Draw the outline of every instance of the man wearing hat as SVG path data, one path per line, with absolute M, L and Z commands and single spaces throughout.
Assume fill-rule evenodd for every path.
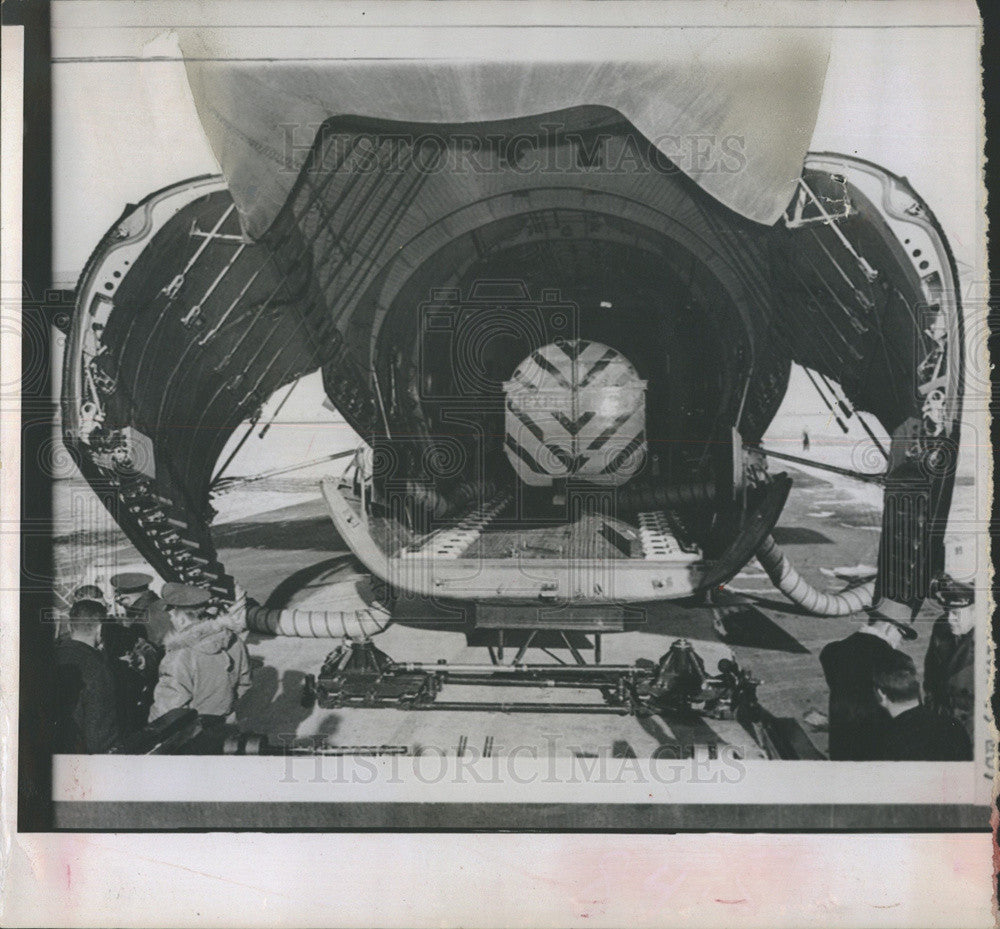
M 916 639 L 916 630 L 907 622 L 898 621 L 872 608 L 867 623 L 847 638 L 827 644 L 820 653 L 820 659 L 829 689 L 829 756 L 831 760 L 845 760 L 862 761 L 879 759 L 882 755 L 889 717 L 876 699 L 874 684 L 874 674 L 877 667 L 886 666 L 904 639 Z
M 245 645 L 227 624 L 225 616 L 218 619 L 204 619 L 204 609 L 210 598 L 208 592 L 200 588 L 183 584 L 169 583 L 164 586 L 162 595 L 174 628 L 164 639 L 165 654 L 160 666 L 160 675 L 149 716 L 151 722 L 176 707 L 193 708 L 201 715 L 203 722 L 222 723 L 233 712 L 237 701 L 250 687 L 250 661 Z
M 158 675 L 158 666 L 162 656 L 162 648 L 158 644 L 169 627 L 169 621 L 160 599 L 149 588 L 153 576 L 139 572 L 126 572 L 113 575 L 110 579 L 118 614 L 115 620 L 106 624 L 103 633 L 103 647 L 111 664 L 115 682 L 119 715 L 126 734 L 141 728 L 146 724 Z M 155 634 L 150 631 L 151 627 L 157 630 Z
M 960 582 L 945 574 L 933 580 L 930 591 L 932 599 L 938 603 L 943 611 L 933 626 L 924 666 L 924 689 L 926 705 L 937 712 L 955 719 L 965 729 L 971 745 L 974 739 L 974 664 L 975 660 L 974 627 L 975 622 L 974 589 L 971 585 Z
M 112 576 L 110 580 L 114 591 L 114 598 L 118 614 L 126 621 L 125 625 L 139 625 L 144 627 L 144 637 L 155 645 L 161 645 L 164 637 L 171 628 L 162 600 L 149 589 L 149 585 L 153 580 L 152 576 L 141 572 L 123 572 Z

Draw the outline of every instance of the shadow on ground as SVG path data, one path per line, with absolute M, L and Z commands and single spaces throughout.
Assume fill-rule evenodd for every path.
M 297 670 L 286 670 L 280 674 L 276 668 L 265 664 L 258 658 L 252 658 L 252 687 L 239 701 L 236 708 L 237 722 L 241 729 L 280 733 L 292 739 L 299 725 L 311 714 L 311 709 L 302 705 L 301 698 L 305 674 Z

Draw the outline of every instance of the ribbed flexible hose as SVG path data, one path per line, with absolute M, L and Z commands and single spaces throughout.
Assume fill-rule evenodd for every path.
M 250 607 L 247 614 L 247 626 L 252 631 L 269 635 L 321 638 L 366 638 L 383 631 L 389 623 L 391 616 L 384 608 L 370 607 L 353 611 L 332 611 L 285 609 L 269 609 L 262 607 Z
M 268 635 L 319 638 L 365 638 L 380 633 L 389 625 L 391 618 L 389 610 L 377 600 L 369 602 L 360 596 L 355 580 L 331 585 L 325 590 L 331 602 L 348 606 L 342 610 L 270 609 L 260 606 L 248 606 L 245 625 L 252 631 Z
M 872 605 L 874 590 L 874 580 L 862 585 L 837 594 L 822 593 L 804 580 L 777 545 L 772 536 L 767 535 L 757 550 L 756 557 L 776 588 L 795 604 L 816 615 L 830 617 L 844 616 L 866 609 Z

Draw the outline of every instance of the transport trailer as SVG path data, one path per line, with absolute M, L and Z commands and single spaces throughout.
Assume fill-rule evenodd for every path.
M 504 714 L 655 717 L 675 732 L 695 732 L 708 753 L 728 744 L 743 757 L 786 759 L 823 758 L 796 719 L 771 715 L 757 700 L 758 681 L 729 657 L 721 659 L 711 673 L 691 643 L 679 638 L 657 662 L 641 661 L 631 664 L 566 664 L 395 662 L 370 641 L 341 644 L 330 653 L 317 676 L 307 676 L 302 693 L 303 706 L 323 710 L 373 710 L 413 712 Z M 238 754 L 399 755 L 412 753 L 412 746 L 383 743 L 339 745 L 324 737 L 271 741 L 267 735 L 230 726 L 203 725 L 194 711 L 174 710 L 130 737 L 118 752 L 128 754 Z M 678 741 L 676 751 L 690 750 L 692 743 Z M 434 726 L 435 737 L 442 738 L 441 726 Z

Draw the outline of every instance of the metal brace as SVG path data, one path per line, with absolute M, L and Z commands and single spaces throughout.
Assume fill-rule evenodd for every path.
M 854 211 L 846 194 L 843 200 L 843 210 L 839 213 L 830 213 L 801 176 L 798 180 L 799 189 L 793 204 L 791 218 L 786 211 L 783 218 L 786 228 L 794 229 L 815 223 L 823 223 L 831 229 L 855 260 L 869 283 L 874 282 L 878 277 L 878 273 L 856 250 L 839 228 L 837 222 L 850 216 Z M 820 215 L 814 216 L 804 216 L 806 206 L 810 199 Z

